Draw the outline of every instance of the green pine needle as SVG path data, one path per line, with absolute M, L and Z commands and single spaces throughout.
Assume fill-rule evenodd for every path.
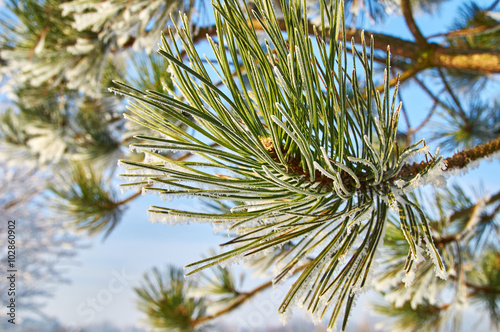
M 399 211 L 400 223 L 410 247 L 408 261 L 410 265 L 421 259 L 422 247 L 426 248 L 440 277 L 446 278 L 445 268 L 434 245 L 427 219 L 418 206 L 408 201 L 405 192 L 428 182 L 433 183 L 442 171 L 442 159 L 436 155 L 422 171 L 399 173 L 411 157 L 428 151 L 422 140 L 400 152 L 396 150 L 400 106 L 396 106 L 396 91 L 391 90 L 387 74 L 383 94 L 378 93 L 372 77 L 373 59 L 367 56 L 365 41 L 361 54 L 353 48 L 354 68 L 350 68 L 347 50 L 338 35 L 344 29 L 342 3 L 324 4 L 322 24 L 314 38 L 309 38 L 302 1 L 281 1 L 286 33 L 279 25 L 271 1 L 263 0 L 254 2 L 259 13 L 248 13 L 238 0 L 214 1 L 217 39 L 207 38 L 217 62 L 210 64 L 200 57 L 191 36 L 186 18 L 163 36 L 159 52 L 167 61 L 174 83 L 182 98 L 160 92 L 142 91 L 124 83 L 118 83 L 119 88 L 109 90 L 133 98 L 130 108 L 140 123 L 162 134 L 164 138 L 140 136 L 146 143 L 132 144 L 130 148 L 147 154 L 144 162 L 121 161 L 127 176 L 137 179 L 136 185 L 150 184 L 144 189 L 169 197 L 184 195 L 245 202 L 247 210 L 238 207 L 230 213 L 214 214 L 155 207 L 149 210 L 153 221 L 183 222 L 188 221 L 213 222 L 223 226 L 238 236 L 231 249 L 187 266 L 191 274 L 224 261 L 233 261 L 246 256 L 264 255 L 292 242 L 295 248 L 277 265 L 276 283 L 281 281 L 305 260 L 310 262 L 294 283 L 279 309 L 283 315 L 294 305 L 304 306 L 316 319 L 322 319 L 330 308 L 329 328 L 333 328 L 345 309 L 344 327 L 357 294 L 368 286 L 378 248 L 382 246 L 389 210 Z M 167 152 L 192 152 L 202 158 L 201 162 L 171 161 L 159 153 Z M 174 121 L 193 128 L 195 136 L 175 126 Z M 359 86 L 357 73 L 365 73 L 366 86 Z M 255 25 L 260 25 L 265 35 L 265 43 L 256 32 Z M 223 84 L 213 82 L 214 70 Z M 390 70 L 388 53 L 386 73 Z

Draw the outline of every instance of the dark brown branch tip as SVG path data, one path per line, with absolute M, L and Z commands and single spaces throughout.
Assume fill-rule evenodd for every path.
M 451 157 L 445 159 L 447 167 L 444 171 L 464 168 L 472 162 L 492 155 L 500 150 L 500 136 L 499 138 L 467 150 L 457 152 Z M 385 181 L 392 181 L 401 178 L 409 178 L 421 173 L 433 164 L 433 161 L 422 161 L 411 164 L 405 164 L 401 169 L 397 175 Z M 301 176 L 309 177 L 309 174 L 303 170 L 301 166 L 300 158 L 288 158 L 287 163 L 288 163 L 287 172 Z M 274 161 L 279 162 L 271 137 L 260 137 L 261 142 Z M 341 178 L 345 187 L 350 191 L 355 189 L 354 181 L 350 175 L 341 170 Z M 321 182 L 332 187 L 332 180 L 324 176 L 316 170 L 315 173 L 316 182 Z M 361 188 L 366 188 L 369 184 L 367 178 L 361 174 L 357 174 L 360 180 Z
M 463 151 L 457 152 L 451 157 L 446 159 L 447 165 L 448 165 L 447 170 L 455 168 L 456 169 L 464 168 L 471 162 L 491 155 L 499 151 L 500 151 L 500 137 L 487 143 L 482 144 L 470 149 Z

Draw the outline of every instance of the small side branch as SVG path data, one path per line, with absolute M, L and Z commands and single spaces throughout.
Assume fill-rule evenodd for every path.
M 411 135 L 415 135 L 414 134 L 419 131 L 429 122 L 435 111 L 438 105 L 436 102 L 435 102 L 431 109 L 429 111 L 426 117 L 417 127 L 413 128 L 407 132 Z
M 460 169 L 468 166 L 472 162 L 491 155 L 495 153 L 500 151 L 500 138 L 491 141 L 477 146 L 473 148 L 455 153 L 452 157 L 446 159 L 448 166 L 447 170 L 454 169 Z
M 211 315 L 207 315 L 199 318 L 193 321 L 192 321 L 191 325 L 194 327 L 223 315 L 228 313 L 237 308 L 247 301 L 249 299 L 258 294 L 262 291 L 272 286 L 274 282 L 271 280 L 259 286 L 249 292 L 241 293 L 240 297 L 231 304 L 225 308 Z M 305 269 L 309 264 L 305 264 L 298 267 L 293 271 L 293 275 L 294 275 Z
M 451 96 L 459 111 L 459 115 L 466 124 L 468 123 L 468 119 L 466 114 L 460 102 L 453 91 L 448 82 L 441 68 L 438 68 L 439 74 L 445 87 L 445 88 L 449 94 Z
M 118 206 L 124 205 L 128 203 L 138 197 L 142 195 L 142 190 L 143 189 L 139 190 L 135 193 L 127 198 L 123 200 L 116 202 L 115 205 Z M 145 188 L 149 187 L 147 186 L 143 187 Z

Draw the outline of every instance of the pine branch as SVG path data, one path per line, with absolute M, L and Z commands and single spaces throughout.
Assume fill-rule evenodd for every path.
M 428 45 L 426 38 L 422 34 L 420 30 L 416 24 L 414 20 L 412 10 L 412 6 L 410 0 L 401 0 L 401 9 L 407 25 L 414 37 L 417 43 L 422 49 L 427 49 Z
M 288 243 L 306 241 L 278 271 L 276 279 L 281 279 L 315 248 L 323 248 L 293 285 L 279 309 L 283 315 L 297 301 L 309 302 L 309 312 L 323 316 L 331 304 L 330 329 L 336 323 L 342 307 L 346 309 L 344 326 L 357 291 L 366 287 L 375 253 L 381 245 L 390 206 L 400 210 L 401 222 L 408 227 L 418 225 L 407 238 L 412 249 L 411 262 L 416 259 L 421 233 L 440 277 L 445 278 L 444 266 L 435 247 L 425 218 L 416 206 L 394 196 L 393 190 L 414 184 L 413 178 L 395 179 L 408 158 L 427 149 L 421 140 L 398 155 L 395 145 L 400 111 L 387 74 L 383 94 L 375 93 L 373 98 L 363 98 L 376 90 L 371 59 L 364 40 L 362 52 L 352 52 L 360 61 L 365 77 L 363 88 L 358 84 L 356 70 L 346 69 L 347 50 L 337 37 L 328 47 L 322 35 L 315 38 L 320 56 L 316 54 L 307 35 L 297 31 L 308 31 L 309 23 L 302 20 L 301 1 L 282 2 L 287 41 L 283 37 L 283 29 L 268 1 L 257 1 L 259 15 L 255 18 L 267 35 L 270 48 L 266 51 L 261 46 L 252 21 L 248 21 L 237 0 L 228 0 L 214 5 L 216 11 L 217 43 L 208 39 L 217 60 L 218 74 L 229 92 L 225 93 L 213 83 L 197 50 L 187 23 L 169 30 L 169 38 L 179 37 L 182 48 L 163 40 L 159 53 L 167 59 L 183 99 L 152 91 L 142 92 L 124 83 L 117 83 L 122 89 L 113 91 L 132 97 L 136 102 L 131 106 L 145 123 L 170 138 L 137 137 L 152 142 L 130 146 L 149 155 L 148 162 L 121 161 L 128 167 L 126 176 L 142 178 L 135 185 L 151 182 L 154 186 L 148 189 L 167 196 L 180 194 L 247 202 L 258 201 L 256 207 L 237 206 L 233 213 L 214 214 L 185 211 L 155 206 L 149 210 L 152 220 L 179 222 L 186 220 L 213 221 L 238 234 L 235 248 L 187 266 L 192 274 L 226 260 L 253 254 Z M 150 120 L 166 116 L 186 124 L 222 148 L 216 149 L 167 123 Z M 164 150 L 195 151 L 205 162 L 175 162 L 155 152 Z M 414 177 L 438 172 L 442 158 L 438 158 Z M 336 19 L 330 24 L 343 26 L 340 5 L 327 15 Z M 205 170 L 207 166 L 223 169 L 233 174 L 221 176 Z M 315 297 L 305 298 L 312 279 Z M 322 30 L 333 36 L 335 28 L 322 24 Z M 246 72 L 251 89 L 239 88 L 246 85 L 241 72 Z M 189 57 L 190 67 L 180 58 L 183 53 Z M 389 73 L 389 54 L 385 67 Z M 229 64 L 243 63 L 243 68 Z M 354 244 L 359 237 L 362 245 Z M 350 261 L 344 266 L 344 256 Z
M 205 315 L 207 308 L 205 302 L 205 298 L 192 298 L 188 296 L 188 292 L 194 285 L 193 281 L 185 280 L 182 269 L 177 268 L 169 265 L 165 271 L 161 271 L 154 267 L 149 273 L 145 273 L 140 286 L 135 289 L 138 299 L 138 306 L 141 311 L 146 314 L 152 327 L 170 331 L 192 331 L 192 322 Z
M 327 10 L 330 27 L 322 19 L 321 34 L 312 32 L 301 1 L 282 1 L 283 19 L 278 20 L 269 0 L 256 1 L 258 16 L 251 22 L 238 0 L 214 3 L 217 38 L 207 38 L 217 62 L 212 65 L 223 84 L 214 83 L 196 46 L 197 36 L 211 31 L 202 31 L 192 35 L 187 21 L 168 30 L 169 43 L 163 36 L 159 52 L 170 64 L 169 69 L 182 98 L 151 90 L 144 92 L 124 83 L 117 83 L 120 88 L 111 90 L 133 98 L 131 108 L 140 117 L 139 122 L 159 132 L 165 136 L 137 136 L 146 143 L 134 144 L 130 148 L 145 152 L 148 158 L 144 162 L 124 161 L 127 176 L 138 181 L 130 185 L 152 184 L 146 189 L 166 196 L 185 195 L 244 202 L 223 213 L 201 213 L 154 206 L 149 209 L 151 220 L 175 223 L 187 221 L 212 222 L 234 233 L 232 249 L 188 265 L 190 275 L 215 265 L 266 251 L 292 242 L 294 246 L 286 260 L 278 268 L 274 279 L 281 280 L 314 250 L 319 250 L 291 287 L 278 311 L 283 315 L 296 303 L 303 303 L 312 314 L 321 317 L 327 312 L 331 314 L 328 328 L 332 328 L 345 308 L 343 329 L 357 292 L 366 286 L 375 256 L 382 244 L 390 208 L 399 212 L 399 224 L 410 249 L 404 269 L 410 279 L 425 247 L 432 260 L 427 271 L 444 279 L 447 273 L 442 259 L 432 240 L 431 230 L 426 216 L 417 203 L 410 201 L 405 192 L 426 183 L 443 184 L 443 170 L 457 167 L 457 155 L 445 160 L 437 154 L 428 161 L 413 165 L 407 164 L 411 157 L 428 149 L 423 140 L 409 146 L 400 154 L 396 144 L 400 111 L 390 77 L 386 75 L 382 94 L 378 93 L 373 78 L 373 45 L 377 42 L 371 37 L 369 51 L 361 33 L 362 53 L 352 49 L 354 69 L 347 68 L 347 51 L 336 32 L 347 35 L 343 22 L 342 4 Z M 165 157 L 157 151 L 181 151 L 198 153 L 203 162 L 175 161 Z M 489 155 L 499 150 L 499 146 L 478 146 L 482 156 L 476 156 L 473 149 L 463 153 L 467 162 Z M 180 130 L 164 118 L 172 119 L 194 129 L 200 137 Z M 408 78 L 429 66 L 428 58 L 407 72 Z M 266 48 L 262 47 L 258 29 L 266 34 Z M 360 73 L 365 75 L 362 86 L 357 80 Z M 388 53 L 385 71 L 390 72 Z M 213 172 L 214 168 L 224 170 L 223 174 Z
M 500 137 L 494 140 L 463 151 L 457 152 L 451 157 L 443 159 L 445 160 L 447 167 L 442 171 L 448 171 L 461 169 L 466 167 L 473 162 L 490 156 L 500 151 Z M 393 181 L 395 179 L 412 177 L 420 173 L 433 164 L 433 161 L 423 161 L 419 163 L 407 164 L 403 165 L 400 172 L 393 178 L 386 178 L 385 182 Z M 310 174 L 300 171 L 300 160 L 292 160 L 288 163 L 290 166 L 292 171 L 295 171 L 297 175 L 308 177 Z M 347 188 L 354 188 L 354 180 L 345 173 L 342 173 L 342 177 L 344 184 Z M 321 176 L 318 171 L 318 173 L 316 181 L 332 187 L 332 181 L 329 177 Z M 270 145 L 268 149 L 272 156 L 277 159 L 276 152 L 274 146 Z M 368 181 L 360 178 L 361 188 L 365 188 L 369 187 Z
M 459 169 L 467 167 L 471 163 L 492 155 L 500 151 L 500 138 L 491 141 L 477 146 L 473 148 L 463 151 L 455 153 L 452 157 L 446 159 L 447 165 L 447 170 Z

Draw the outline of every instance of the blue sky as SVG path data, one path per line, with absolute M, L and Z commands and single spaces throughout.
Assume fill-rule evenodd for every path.
M 114 231 L 103 243 L 100 238 L 94 239 L 92 248 L 81 251 L 77 259 L 78 265 L 70 268 L 67 277 L 71 280 L 71 284 L 61 285 L 58 289 L 54 298 L 49 300 L 45 312 L 56 317 L 63 323 L 89 324 L 106 321 L 110 321 L 120 326 L 133 325 L 140 319 L 140 313 L 136 310 L 135 297 L 132 288 L 138 285 L 144 272 L 155 266 L 163 266 L 167 264 L 181 266 L 198 259 L 211 247 L 215 247 L 218 243 L 220 237 L 213 235 L 212 225 L 205 225 L 195 224 L 171 227 L 163 224 L 153 224 L 148 222 L 146 211 L 149 206 L 158 197 L 150 196 L 145 196 L 136 200 L 124 214 L 121 224 Z M 98 304 L 107 303 L 107 299 L 99 301 L 98 296 L 104 290 L 108 289 L 110 281 L 117 279 L 116 273 L 125 276 L 124 280 L 125 286 L 122 290 L 113 294 L 113 298 L 108 305 L 100 305 L 102 310 L 95 310 L 95 319 L 90 319 L 86 309 L 91 310 L 96 307 L 89 304 L 88 298 L 96 298 Z M 170 205 L 179 208 L 190 202 L 185 200 L 176 200 Z

